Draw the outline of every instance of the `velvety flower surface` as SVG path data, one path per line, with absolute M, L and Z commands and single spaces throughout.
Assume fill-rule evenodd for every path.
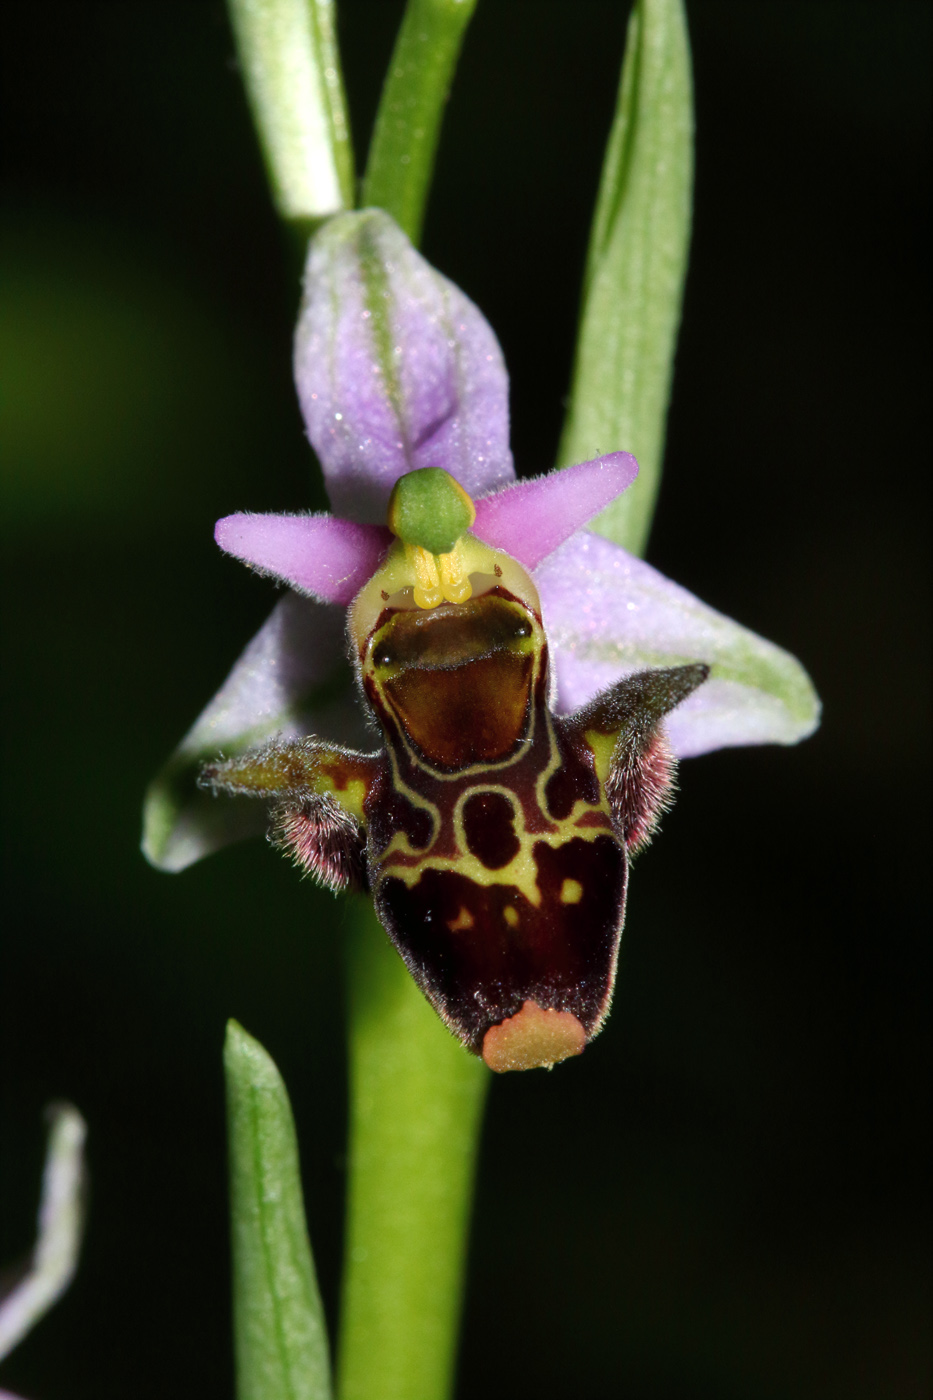
M 538 478 L 517 482 L 508 445 L 508 380 L 497 340 L 478 309 L 419 255 L 387 214 L 371 210 L 334 217 L 311 243 L 295 353 L 296 384 L 308 434 L 320 461 L 335 515 L 232 515 L 218 522 L 215 539 L 225 551 L 291 587 L 149 791 L 143 845 L 148 858 L 163 869 L 179 870 L 231 840 L 261 829 L 266 818 L 249 803 L 215 801 L 195 788 L 197 768 L 207 759 L 240 753 L 277 734 L 288 740 L 310 731 L 339 742 L 372 748 L 351 691 L 344 641 L 345 608 L 377 568 L 391 539 L 384 523 L 389 493 L 400 476 L 423 467 L 442 467 L 477 501 L 473 533 L 534 571 L 549 637 L 559 713 L 575 709 L 631 671 L 702 661 L 711 665 L 711 678 L 670 715 L 666 727 L 676 755 L 684 758 L 729 745 L 796 742 L 817 727 L 820 706 L 806 673 L 789 654 L 713 610 L 613 542 L 583 528 L 637 475 L 635 459 L 622 451 Z

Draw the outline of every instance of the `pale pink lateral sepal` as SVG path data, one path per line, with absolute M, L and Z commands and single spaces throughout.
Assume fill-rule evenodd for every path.
M 627 452 L 617 452 L 546 475 L 517 482 L 477 501 L 473 532 L 487 543 L 510 554 L 527 568 L 533 569 L 575 532 L 598 514 L 636 479 L 638 468 L 635 458 Z
M 362 586 L 376 571 L 391 540 L 387 529 L 322 514 L 311 515 L 256 514 L 241 513 L 222 518 L 215 527 L 215 542 L 225 551 L 259 572 L 273 576 L 300 592 L 328 602 L 347 606 Z

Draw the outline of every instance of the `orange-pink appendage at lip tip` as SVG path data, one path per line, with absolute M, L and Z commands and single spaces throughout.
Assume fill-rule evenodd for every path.
M 586 1031 L 573 1013 L 541 1008 L 535 1000 L 526 1000 L 520 1011 L 487 1031 L 484 1037 L 482 1055 L 489 1068 L 498 1073 L 542 1067 L 548 1068 L 565 1059 L 582 1053 L 586 1043 Z

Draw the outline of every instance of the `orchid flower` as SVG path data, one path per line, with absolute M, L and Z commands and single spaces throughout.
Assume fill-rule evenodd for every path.
M 576 734 L 620 736 L 619 724 L 633 724 L 631 773 L 606 767 L 605 790 L 651 791 L 585 820 L 617 826 L 630 850 L 644 842 L 671 787 L 670 751 L 676 759 L 739 743 L 796 743 L 816 726 L 819 705 L 804 670 L 787 653 L 724 617 L 586 525 L 635 480 L 637 463 L 621 450 L 542 477 L 516 481 L 508 441 L 508 380 L 496 337 L 474 304 L 421 257 L 386 213 L 369 210 L 333 217 L 310 245 L 294 367 L 300 404 L 337 515 L 231 515 L 218 522 L 215 537 L 221 549 L 291 588 L 183 742 L 150 795 L 144 849 L 155 865 L 177 871 L 256 825 L 248 804 L 215 802 L 192 788 L 198 766 L 207 762 L 210 786 L 234 795 L 302 795 L 279 812 L 276 840 L 335 889 L 353 879 L 362 801 L 345 793 L 385 783 L 372 758 L 333 746 L 362 741 L 359 713 L 346 688 L 344 617 L 349 606 L 351 651 L 359 650 L 358 676 L 376 713 L 392 683 L 380 690 L 375 642 L 390 600 L 408 588 L 407 609 L 462 603 L 471 596 L 471 580 L 500 578 L 510 591 L 494 621 L 515 649 L 538 629 L 548 707 L 571 749 Z M 625 878 L 624 852 L 598 972 L 565 971 L 558 1012 L 541 969 L 526 971 L 517 990 L 499 972 L 480 978 L 470 952 L 452 973 L 449 949 L 442 975 L 395 925 L 432 920 L 374 882 L 377 910 L 420 984 L 450 1027 L 496 1069 L 548 1063 L 579 1051 L 603 1021 L 611 991 Z M 416 716 L 408 694 L 405 724 L 435 735 L 418 741 L 438 770 L 459 771 L 501 750 L 461 740 L 473 712 L 496 713 L 500 694 L 480 688 L 469 702 L 436 681 Z M 552 876 L 566 904 L 585 900 L 583 868 L 564 853 Z M 513 841 L 510 799 L 485 795 L 475 819 L 490 829 L 499 819 Z M 471 927 L 478 914 L 467 896 L 445 916 L 451 930 Z M 518 1017 L 522 1006 L 521 1049 L 488 1039 Z M 603 926 L 585 906 L 560 918 Z M 481 851 L 487 838 L 480 833 L 467 844 Z M 424 618 L 409 623 L 407 647 Z M 324 806 L 301 805 L 315 791 Z M 588 991 L 570 998 L 570 982 Z M 387 659 L 397 641 L 380 643 Z
M 582 527 L 633 480 L 638 469 L 630 454 L 619 452 L 548 475 L 517 481 L 509 447 L 507 371 L 494 333 L 473 302 L 420 256 L 387 214 L 372 210 L 338 215 L 324 226 L 311 245 L 295 348 L 296 386 L 309 437 L 321 464 L 334 515 L 234 515 L 219 521 L 215 537 L 223 550 L 290 586 L 149 791 L 143 842 L 144 853 L 157 868 L 175 872 L 263 825 L 247 806 L 215 803 L 194 786 L 199 766 L 222 752 L 235 755 L 276 736 L 288 739 L 312 732 L 343 743 L 365 742 L 365 725 L 347 690 L 345 609 L 379 565 L 391 538 L 384 524 L 390 491 L 400 476 L 417 468 L 442 467 L 477 501 L 473 534 L 531 569 L 541 600 L 556 679 L 556 711 L 576 710 L 614 681 L 645 668 L 704 662 L 711 678 L 668 717 L 667 732 L 674 754 L 683 759 L 729 746 L 765 743 L 795 744 L 817 728 L 820 706 L 806 672 L 790 654 L 719 613 L 615 543 Z

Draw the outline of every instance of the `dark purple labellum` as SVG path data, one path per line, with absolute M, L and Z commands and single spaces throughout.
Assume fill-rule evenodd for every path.
M 624 910 L 629 853 L 647 841 L 672 792 L 673 762 L 660 725 L 663 718 L 708 676 L 701 664 L 643 672 L 622 680 L 575 714 L 557 717 L 550 712 L 548 651 L 535 585 L 515 561 L 464 535 L 460 577 L 470 580 L 467 601 L 415 604 L 410 546 L 394 545 L 384 566 L 355 600 L 349 619 L 364 692 L 384 735 L 384 748 L 373 756 L 347 752 L 311 739 L 271 747 L 206 769 L 203 780 L 218 792 L 249 793 L 275 801 L 274 839 L 331 889 L 368 884 L 379 917 L 414 978 L 451 1031 L 496 1071 L 549 1065 L 580 1052 L 605 1021 L 611 998 Z

